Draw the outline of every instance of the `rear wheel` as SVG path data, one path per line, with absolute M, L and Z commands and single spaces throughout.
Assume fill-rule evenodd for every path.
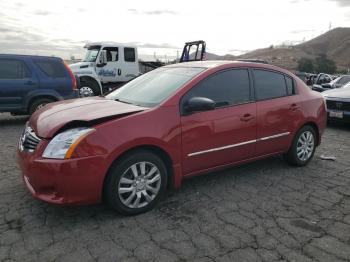
M 81 97 L 83 97 L 96 96 L 101 94 L 100 88 L 97 82 L 87 79 L 82 79 L 80 83 L 79 93 Z
M 134 215 L 149 211 L 154 207 L 159 200 L 166 189 L 167 179 L 167 170 L 162 160 L 156 155 L 148 151 L 137 151 L 124 157 L 114 165 L 113 165 L 108 174 L 105 185 L 105 197 L 108 204 L 120 213 L 126 215 Z
M 314 154 L 316 147 L 316 134 L 314 128 L 310 126 L 303 126 L 298 132 L 294 138 L 293 142 L 291 147 L 285 156 L 287 162 L 292 165 L 299 166 L 303 166 L 307 164 L 312 158 Z
M 31 116 L 34 112 L 43 107 L 47 104 L 53 102 L 54 102 L 54 100 L 49 98 L 39 98 L 35 100 L 30 104 L 28 111 L 28 112 Z

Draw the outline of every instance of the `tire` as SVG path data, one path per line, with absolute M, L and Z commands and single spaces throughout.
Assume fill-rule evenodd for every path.
M 146 212 L 154 208 L 157 203 L 166 190 L 167 180 L 167 170 L 163 161 L 156 155 L 149 151 L 142 150 L 138 151 L 135 151 L 123 157 L 112 166 L 107 175 L 104 187 L 104 196 L 107 203 L 115 210 L 124 215 L 135 215 Z M 144 170 L 142 173 L 142 165 L 144 165 Z M 137 173 L 137 177 L 133 174 Z
M 101 95 L 101 91 L 99 85 L 95 81 L 88 79 L 83 79 L 80 81 L 79 94 L 81 97 L 85 97 L 96 96 Z
M 294 138 L 291 146 L 288 152 L 284 156 L 285 160 L 290 164 L 294 166 L 303 166 L 307 165 L 314 155 L 316 147 L 316 133 L 314 128 L 308 125 L 301 128 L 297 133 Z
M 54 102 L 54 100 L 49 98 L 37 98 L 39 99 L 35 99 L 30 105 L 28 111 L 29 114 L 31 115 L 37 110 L 49 103 Z

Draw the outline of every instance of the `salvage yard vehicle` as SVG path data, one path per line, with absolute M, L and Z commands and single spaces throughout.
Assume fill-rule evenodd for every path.
M 140 61 L 138 57 L 137 46 L 128 45 L 112 42 L 97 42 L 84 45 L 87 50 L 85 57 L 82 62 L 71 64 L 70 67 L 75 74 L 79 77 L 81 84 L 79 90 L 81 97 L 94 96 L 103 94 L 121 86 L 125 83 L 146 72 L 144 68 L 148 68 L 147 71 L 152 70 L 165 64 L 158 62 L 154 62 Z M 202 40 L 185 43 L 182 55 L 179 62 L 198 61 L 205 60 L 206 49 L 206 43 Z
M 340 88 L 329 90 L 322 93 L 323 96 L 326 101 L 327 109 L 327 115 L 329 120 L 342 121 L 346 122 L 350 122 L 350 82 L 344 86 Z
M 326 83 L 319 85 L 313 85 L 312 89 L 316 91 L 321 92 L 332 89 L 336 88 L 340 88 L 350 82 L 350 75 L 344 75 L 339 77 L 338 77 L 330 82 L 331 83 Z
M 311 91 L 300 79 L 286 70 L 270 65 L 259 63 L 220 61 L 201 61 L 175 64 L 158 68 L 131 81 L 104 97 L 92 97 L 79 99 L 75 101 L 53 103 L 37 111 L 30 119 L 21 135 L 17 154 L 25 185 L 34 197 L 50 203 L 67 205 L 95 203 L 104 200 L 113 208 L 123 214 L 133 215 L 148 211 L 154 207 L 168 187 L 178 188 L 184 178 L 276 155 L 282 154 L 288 163 L 297 166 L 305 166 L 312 158 L 316 148 L 320 143 L 326 124 L 326 109 L 323 97 L 319 93 Z
M 76 79 L 69 68 L 64 63 L 60 58 L 54 57 L 0 54 L 0 112 L 9 112 L 15 115 L 26 114 L 31 114 L 48 103 L 61 100 L 75 98 L 78 96 L 77 83 Z

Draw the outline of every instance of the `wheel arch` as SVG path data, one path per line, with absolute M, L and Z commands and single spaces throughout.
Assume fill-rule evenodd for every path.
M 43 99 L 49 99 L 53 101 L 54 102 L 58 101 L 61 99 L 53 95 L 47 94 L 40 94 L 42 95 L 37 95 L 30 98 L 28 100 L 26 104 L 25 110 L 28 112 L 31 106 L 36 100 Z
M 319 130 L 320 132 L 318 125 L 317 126 L 316 122 L 312 121 L 308 121 L 306 122 L 301 126 L 300 127 L 298 130 L 299 130 L 303 127 L 306 126 L 310 126 L 315 130 L 316 138 L 317 144 L 316 142 L 317 147 L 320 143 L 321 141 L 321 136 Z
M 104 195 L 107 178 L 110 170 L 113 166 L 114 165 L 118 164 L 121 158 L 122 158 L 137 151 L 149 151 L 161 158 L 165 165 L 167 170 L 168 177 L 167 184 L 167 189 L 171 189 L 175 188 L 174 173 L 173 165 L 173 161 L 170 156 L 170 155 L 167 151 L 162 148 L 158 146 L 147 144 L 143 145 L 139 145 L 128 149 L 119 155 L 113 160 L 108 169 L 105 175 L 102 188 L 102 197 L 104 200 Z

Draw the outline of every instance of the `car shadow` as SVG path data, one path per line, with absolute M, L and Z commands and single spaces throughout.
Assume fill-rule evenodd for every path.
M 329 128 L 338 129 L 346 131 L 350 131 L 350 123 L 338 121 L 330 121 L 329 123 L 328 121 L 327 128 Z

